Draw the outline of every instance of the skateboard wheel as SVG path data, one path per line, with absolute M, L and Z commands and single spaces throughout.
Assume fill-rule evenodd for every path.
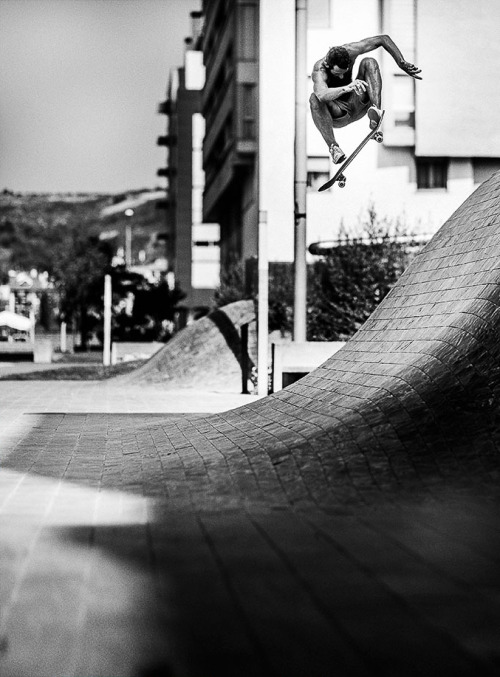
M 341 188 L 345 187 L 346 183 L 346 177 L 344 176 L 339 177 L 338 186 Z
M 381 143 L 383 142 L 383 137 L 381 133 L 377 132 L 373 137 L 376 142 Z

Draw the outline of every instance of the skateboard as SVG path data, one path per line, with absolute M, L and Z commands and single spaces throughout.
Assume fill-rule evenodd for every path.
M 368 142 L 372 139 L 380 143 L 383 141 L 381 133 L 380 135 L 380 130 L 385 112 L 386 111 L 382 111 L 379 121 L 375 129 L 371 129 L 369 133 L 347 159 L 343 162 L 338 170 L 333 177 L 318 189 L 318 193 L 328 189 L 337 181 L 340 188 L 345 187 L 346 179 L 344 172 L 345 170 L 357 156 Z

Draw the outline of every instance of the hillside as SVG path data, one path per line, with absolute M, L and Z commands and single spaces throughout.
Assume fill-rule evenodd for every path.
M 146 263 L 164 255 L 163 246 L 156 243 L 156 234 L 165 231 L 164 212 L 156 208 L 156 204 L 162 193 L 157 190 L 138 190 L 116 195 L 92 193 L 50 194 L 15 193 L 5 190 L 0 196 L 0 272 L 3 279 L 8 269 L 27 270 L 34 268 L 41 270 L 50 269 L 50 261 L 62 238 L 64 229 L 75 228 L 109 241 L 115 251 L 124 245 L 126 224 L 133 225 L 132 251 L 133 259 L 137 259 L 139 251 L 145 251 Z M 134 216 L 126 217 L 124 211 L 130 204 L 134 204 Z M 116 213 L 106 216 L 103 211 L 116 206 Z

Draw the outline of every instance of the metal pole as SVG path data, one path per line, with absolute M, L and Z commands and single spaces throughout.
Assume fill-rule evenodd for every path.
M 268 394 L 268 277 L 269 279 L 268 266 L 267 233 L 267 211 L 259 211 L 258 240 L 258 301 L 257 354 L 258 362 L 257 391 L 259 396 L 264 396 Z
M 132 228 L 131 224 L 127 223 L 125 227 L 125 263 L 128 269 L 132 264 Z
M 67 351 L 67 326 L 66 322 L 61 322 L 60 329 L 60 347 L 61 353 L 66 353 Z
M 34 311 L 32 307 L 29 313 L 29 317 L 31 322 L 30 331 L 30 339 L 33 344 L 35 341 L 35 336 L 36 332 L 35 328 L 36 322 L 35 312 Z
M 130 221 L 125 225 L 125 264 L 128 269 L 132 264 L 132 225 Z M 130 208 L 127 208 L 124 213 L 129 219 L 134 216 L 134 210 Z
M 250 324 L 246 323 L 241 326 L 240 332 L 241 336 L 241 362 L 242 384 L 242 394 L 248 394 L 249 359 L 248 352 L 248 330 Z
M 110 366 L 111 362 L 111 308 L 112 300 L 111 277 L 110 275 L 105 275 L 104 286 L 104 334 L 103 357 L 103 366 Z
M 306 340 L 306 307 L 307 285 L 306 252 L 306 206 L 307 172 L 306 117 L 307 83 L 306 75 L 307 71 L 307 0 L 296 0 L 296 48 L 295 71 L 296 80 L 295 85 L 295 168 L 294 189 L 295 207 L 294 214 L 295 218 L 294 261 L 294 314 L 293 337 L 294 341 L 302 342 Z

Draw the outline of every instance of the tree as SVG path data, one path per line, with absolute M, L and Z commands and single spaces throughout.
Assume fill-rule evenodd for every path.
M 284 262 L 269 262 L 269 331 L 279 330 L 283 332 L 290 331 L 292 326 L 293 316 L 292 306 L 290 301 L 293 297 L 293 273 L 291 264 Z M 232 259 L 221 274 L 221 285 L 215 290 L 214 299 L 216 307 L 221 307 L 238 300 L 253 299 L 258 306 L 257 279 L 257 258 L 247 260 L 247 265 L 236 259 Z
M 164 280 L 153 284 L 148 282 L 140 275 L 115 271 L 111 267 L 111 240 L 102 240 L 98 237 L 103 227 L 102 207 L 109 205 L 110 196 L 68 196 L 24 194 L 15 195 L 5 191 L 0 197 L 0 282 L 7 282 L 9 270 L 28 271 L 32 269 L 48 273 L 51 284 L 55 287 L 60 318 L 66 321 L 76 320 L 83 347 L 87 344 L 89 334 L 101 332 L 103 304 L 104 274 L 113 274 L 113 285 L 119 296 L 121 283 L 133 286 L 134 306 L 133 314 L 119 319 L 140 337 L 147 331 L 156 338 L 162 336 L 166 339 L 165 323 L 173 320 L 175 304 L 184 296 L 178 288 L 171 290 Z M 137 210 L 134 219 L 134 245 L 146 249 L 151 246 L 151 233 L 158 221 L 158 212 L 152 200 Z M 127 217 L 119 212 L 105 220 L 107 228 L 113 227 L 118 231 L 123 230 Z M 117 195 L 115 202 L 126 197 Z
M 112 333 L 114 340 L 161 340 L 166 341 L 172 336 L 177 303 L 186 296 L 177 285 L 172 290 L 164 278 L 154 282 L 150 282 L 140 274 L 128 270 L 123 266 L 113 268 L 112 274 L 113 304 L 114 312 Z
M 353 237 L 344 232 L 336 245 L 332 247 L 310 267 L 308 278 L 308 309 L 307 340 L 346 340 L 358 330 L 394 285 L 415 253 L 415 248 L 408 247 L 409 236 L 399 222 L 393 226 L 387 219 L 379 219 L 373 206 L 369 206 L 365 219 L 361 224 L 361 236 Z
M 61 318 L 67 321 L 76 320 L 80 335 L 82 348 L 86 347 L 91 333 L 102 323 L 104 276 L 109 269 L 112 253 L 111 248 L 107 242 L 100 241 L 98 237 L 73 229 L 67 229 L 59 245 L 59 258 L 53 265 L 53 278 L 57 289 L 59 293 Z
M 214 304 L 218 308 L 240 300 L 252 298 L 253 294 L 246 289 L 245 279 L 247 274 L 245 271 L 245 263 L 241 260 L 233 256 L 229 260 L 225 266 L 221 267 L 220 284 L 214 291 Z

